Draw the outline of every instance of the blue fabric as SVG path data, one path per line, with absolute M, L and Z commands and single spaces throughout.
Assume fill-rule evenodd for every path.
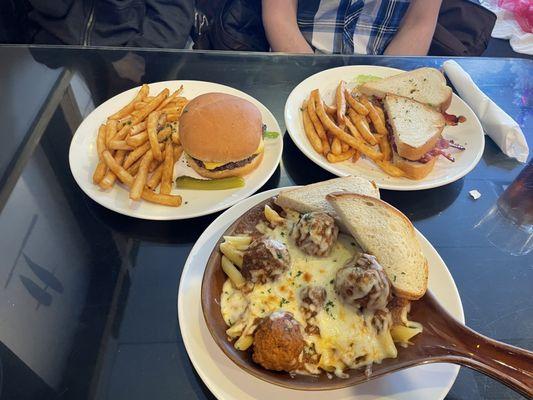
M 300 30 L 306 39 L 316 51 L 328 53 L 339 53 L 382 54 L 397 31 L 409 5 L 410 0 L 299 0 L 298 5 L 298 12 L 297 19 Z

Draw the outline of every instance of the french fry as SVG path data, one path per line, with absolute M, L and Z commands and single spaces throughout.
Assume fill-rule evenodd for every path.
M 108 147 L 109 149 L 114 150 L 123 150 L 130 151 L 134 149 L 135 148 L 131 146 L 124 140 L 113 140 L 109 143 Z
M 151 173 L 155 171 L 162 163 L 162 162 L 156 160 L 152 160 L 152 161 L 149 167 L 148 172 Z M 163 158 L 164 160 L 164 155 L 165 153 L 163 150 Z
M 128 115 L 120 119 L 116 120 L 117 122 L 118 127 L 122 127 L 121 128 L 125 125 L 131 125 L 132 117 L 131 115 Z
M 130 199 L 137 200 L 141 198 L 142 190 L 144 187 L 147 179 L 148 171 L 149 166 L 153 158 L 153 154 L 150 149 L 143 157 L 139 167 L 139 170 L 130 189 Z
M 351 121 L 350 118 L 347 118 L 346 121 L 347 126 L 350 132 L 355 138 L 359 140 L 364 141 L 363 137 L 361 135 L 355 126 Z
M 346 90 L 345 95 L 348 105 L 359 114 L 364 116 L 368 115 L 369 112 L 367 108 L 356 99 Z
M 173 127 L 172 129 L 171 127 L 171 140 L 174 144 L 178 145 L 180 144 L 180 140 L 179 133 L 177 127 Z
M 356 151 L 355 149 L 351 148 L 349 150 L 338 155 L 332 154 L 334 153 L 329 153 L 327 156 L 327 160 L 332 163 L 335 163 L 345 161 L 353 157 Z
M 323 104 L 320 100 L 319 93 L 317 90 L 315 93 L 315 100 L 318 105 L 317 108 L 317 114 L 324 125 L 324 126 L 330 132 L 341 140 L 345 142 L 349 145 L 368 157 L 374 160 L 375 159 L 381 160 L 382 155 L 370 147 L 362 141 L 357 139 L 349 134 L 345 132 L 336 125 L 330 118 L 326 113 Z
M 366 142 L 367 142 L 371 145 L 377 144 L 377 140 L 371 132 L 368 124 L 365 118 L 359 114 L 357 114 L 354 110 L 350 109 L 348 114 L 358 131 Z
M 149 88 L 147 84 L 143 84 L 141 88 L 133 100 L 120 110 L 114 114 L 109 117 L 109 119 L 117 119 L 117 120 L 126 116 L 134 111 L 134 107 L 135 103 L 143 100 L 149 93 Z
M 97 152 L 100 159 L 101 159 L 102 152 L 106 150 L 106 125 L 102 124 L 99 128 L 97 136 Z
M 117 178 L 114 172 L 109 169 L 108 169 L 104 177 L 99 183 L 99 185 L 101 188 L 106 190 L 112 188 Z M 126 151 L 122 150 L 117 150 L 114 156 L 115 161 L 120 165 L 123 161 L 125 157 Z
M 130 135 L 132 135 L 133 136 L 146 130 L 146 121 L 143 121 L 136 125 L 131 126 Z
M 109 119 L 106 124 L 106 136 L 105 141 L 106 139 L 106 144 L 108 147 L 110 143 L 116 134 L 117 132 L 117 120 L 115 120 Z
M 142 193 L 142 199 L 154 203 L 167 206 L 175 207 L 179 207 L 182 203 L 182 199 L 180 195 L 171 195 L 159 194 L 155 193 L 150 190 L 145 188 Z
M 279 224 L 284 224 L 286 220 L 282 217 L 280 216 L 278 212 L 273 209 L 268 205 L 264 205 L 264 213 L 265 217 L 270 223 L 274 225 Z
M 382 120 L 379 114 L 376 110 L 374 106 L 366 97 L 363 96 L 360 98 L 363 105 L 369 110 L 368 114 L 377 133 L 381 135 L 385 135 L 389 133 L 386 128 L 384 119 Z
M 360 153 L 357 151 L 356 150 L 352 158 L 352 162 L 355 163 L 359 160 L 360 156 Z
M 330 106 L 324 103 L 323 101 L 323 105 L 326 112 L 330 117 L 335 117 L 337 112 L 337 111 L 336 107 Z M 314 105 L 317 107 L 317 104 Z M 316 89 L 314 90 L 319 90 L 317 89 Z
M 146 96 L 144 99 L 145 102 L 149 102 L 155 98 L 155 96 Z
M 167 113 L 167 122 L 171 122 L 178 121 L 181 114 L 182 113 L 176 112 L 172 112 L 174 113 Z
M 379 115 L 382 121 L 386 121 L 384 112 L 382 107 L 376 104 L 374 104 L 374 107 L 376 111 Z
M 142 190 L 141 197 L 145 200 L 154 203 L 174 207 L 179 207 L 183 201 L 180 195 L 167 195 L 157 194 L 146 188 Z M 125 168 L 119 165 L 114 159 L 110 152 L 107 150 L 103 152 L 103 158 L 106 164 L 122 182 L 129 186 L 133 184 L 134 180 L 133 176 L 127 172 Z
M 181 93 L 183 89 L 183 85 L 181 85 L 179 89 L 175 91 L 160 104 L 156 109 L 157 111 L 162 110 L 170 103 L 174 101 L 178 98 L 179 94 Z
M 95 184 L 99 184 L 105 176 L 107 167 L 106 168 L 106 164 L 103 161 L 99 161 L 95 170 L 93 174 L 93 181 Z
M 133 147 L 137 147 L 147 142 L 148 140 L 148 136 L 147 131 L 143 131 L 143 132 L 136 134 L 137 135 L 127 137 L 125 141 L 128 145 Z
M 142 145 L 138 147 L 127 155 L 126 159 L 124 162 L 124 168 L 127 169 L 140 158 L 151 148 L 151 146 L 149 142 L 147 142 Z
M 163 168 L 163 164 L 161 163 L 153 172 L 149 179 L 147 181 L 146 186 L 151 189 L 153 190 L 160 184 L 162 176 Z
M 137 124 L 142 121 L 152 113 L 164 100 L 168 96 L 169 90 L 165 88 L 141 110 L 138 110 L 138 114 L 133 117 L 132 122 L 133 125 Z M 156 121 L 157 123 L 157 118 Z M 147 124 L 148 126 L 148 121 Z
M 336 111 L 337 118 L 337 122 L 341 130 L 345 125 L 346 102 L 345 93 L 345 82 L 341 80 L 336 90 L 336 101 L 337 113 Z
M 381 153 L 382 151 L 383 157 L 383 161 L 390 161 L 392 158 L 392 152 L 391 145 L 388 139 L 388 135 L 383 135 L 379 140 L 379 145 Z
M 347 152 L 350 148 L 349 145 L 344 142 L 341 142 L 341 146 L 342 152 L 343 153 Z
M 139 110 L 145 107 L 148 103 L 141 101 L 140 101 L 134 104 L 134 110 Z
M 156 160 L 161 161 L 162 159 L 162 155 L 159 146 L 158 138 L 157 133 L 157 125 L 160 113 L 157 111 L 151 113 L 148 117 L 147 122 L 147 129 L 148 137 L 153 156 Z
M 130 131 L 131 127 L 130 125 L 124 125 L 116 134 L 110 141 L 117 140 L 124 140 Z
M 323 149 L 322 142 L 316 131 L 314 126 L 310 118 L 307 109 L 302 110 L 303 122 L 304 126 L 304 130 L 308 139 L 315 151 L 322 155 Z
M 157 135 L 157 140 L 160 142 L 164 141 L 170 137 L 172 132 L 172 130 L 171 128 L 167 126 L 167 127 L 159 131 Z
M 165 157 L 163 163 L 161 182 L 160 193 L 163 194 L 170 194 L 172 188 L 173 168 L 174 164 L 173 159 L 173 146 L 171 141 L 167 141 L 165 152 Z
M 340 140 L 336 137 L 334 137 L 331 146 L 331 153 L 329 154 L 340 155 L 342 152 L 342 148 Z
M 173 149 L 174 151 L 174 163 L 176 163 L 180 158 L 183 152 L 183 147 L 180 145 L 175 145 Z
M 317 134 L 321 140 L 323 152 L 322 153 L 324 156 L 330 152 L 330 145 L 328 140 L 326 134 L 325 130 L 320 120 L 316 114 L 316 109 L 315 102 L 312 92 L 309 99 L 307 103 L 307 112 L 309 116 Z
M 252 237 L 250 236 L 223 236 L 224 240 L 229 243 L 236 248 L 240 250 L 244 250 L 250 245 L 252 241 Z
M 405 172 L 388 161 L 374 160 L 375 163 L 385 172 L 389 175 L 395 177 L 401 177 L 405 176 Z

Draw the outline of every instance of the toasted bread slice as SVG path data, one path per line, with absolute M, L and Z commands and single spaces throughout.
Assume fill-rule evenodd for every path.
M 294 210 L 301 213 L 317 211 L 325 211 L 335 216 L 333 209 L 326 199 L 326 195 L 330 193 L 345 191 L 354 193 L 358 193 L 377 198 L 380 197 L 379 190 L 375 183 L 363 178 L 354 176 L 346 176 L 348 177 L 337 178 L 293 189 L 282 190 L 277 197 L 275 203 L 280 207 Z
M 377 81 L 368 82 L 360 86 L 359 89 L 362 93 L 382 99 L 388 94 L 394 94 L 399 96 L 406 97 L 431 106 L 441 111 L 445 111 L 450 105 L 452 98 L 452 89 L 446 85 L 446 80 L 441 72 L 434 68 L 426 68 L 428 67 L 402 73 Z
M 328 200 L 363 250 L 375 256 L 384 269 L 392 284 L 394 293 L 399 297 L 414 300 L 421 298 L 427 290 L 428 276 L 428 263 L 422 252 L 413 225 L 403 213 L 382 200 L 359 194 L 341 192 L 327 195 Z
M 433 157 L 426 163 L 422 163 L 415 161 L 411 161 L 401 157 L 394 151 L 391 153 L 393 154 L 392 163 L 403 171 L 404 171 L 407 176 L 412 179 L 417 180 L 423 179 L 425 177 L 433 170 L 437 157 Z
M 445 119 L 442 114 L 427 106 L 411 99 L 394 95 L 387 95 L 383 101 L 388 121 L 391 127 L 398 154 L 403 157 L 409 160 L 415 161 L 421 158 L 428 152 L 433 149 L 440 138 L 443 130 L 446 125 Z

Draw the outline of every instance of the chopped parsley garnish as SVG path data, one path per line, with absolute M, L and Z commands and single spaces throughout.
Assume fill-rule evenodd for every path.
M 282 296 L 279 307 L 281 308 L 284 304 L 288 304 L 290 302 L 287 300 L 283 297 Z
M 269 293 L 271 293 L 271 289 L 272 290 L 270 287 L 267 291 Z
M 334 279 L 332 279 L 328 282 L 331 284 L 334 284 Z
M 300 277 L 298 276 L 302 275 L 302 271 L 301 270 L 297 271 L 296 275 L 294 276 L 296 277 Z
M 332 301 L 328 301 L 325 305 L 325 309 L 329 316 L 335 319 L 335 318 L 331 311 L 333 310 L 331 309 L 335 307 L 335 305 Z

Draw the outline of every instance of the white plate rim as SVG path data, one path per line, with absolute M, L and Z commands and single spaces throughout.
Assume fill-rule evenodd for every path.
M 293 142 L 307 158 L 320 167 L 337 176 L 342 177 L 350 174 L 338 169 L 335 164 L 330 163 L 322 158 L 309 146 L 305 146 L 291 127 L 290 119 L 292 98 L 298 93 L 300 87 L 315 79 L 319 79 L 320 74 L 337 70 L 341 73 L 349 69 L 371 69 L 399 73 L 407 71 L 401 69 L 383 66 L 358 64 L 359 65 L 348 65 L 322 70 L 308 77 L 299 83 L 291 92 L 287 98 L 284 109 L 284 120 L 287 131 Z M 457 102 L 471 114 L 469 119 L 476 125 L 476 131 L 480 132 L 481 147 L 478 148 L 474 158 L 469 165 L 450 177 L 440 180 L 411 180 L 409 186 L 393 184 L 395 178 L 391 178 L 393 182 L 379 181 L 374 178 L 368 178 L 375 181 L 379 188 L 388 190 L 407 191 L 423 190 L 430 189 L 446 185 L 454 182 L 465 176 L 475 168 L 479 162 L 483 154 L 485 145 L 485 137 L 483 129 L 479 120 L 471 108 L 460 97 L 453 93 L 453 100 Z M 358 176 L 364 176 L 359 170 Z
M 148 86 L 161 85 L 182 85 L 185 87 L 192 84 L 206 84 L 212 86 L 212 91 L 223 90 L 256 103 L 259 107 L 261 112 L 266 113 L 273 123 L 275 131 L 279 132 L 279 136 L 275 139 L 269 139 L 269 142 L 275 142 L 276 148 L 271 151 L 276 151 L 275 158 L 269 168 L 268 172 L 264 174 L 257 184 L 243 191 L 241 195 L 226 203 L 196 212 L 192 212 L 180 215 L 151 215 L 143 214 L 118 206 L 113 203 L 109 204 L 102 204 L 99 197 L 95 196 L 89 191 L 89 186 L 94 184 L 91 182 L 85 182 L 85 178 L 82 173 L 75 172 L 73 168 L 74 150 L 77 141 L 84 130 L 88 130 L 86 126 L 89 124 L 91 117 L 109 106 L 115 101 L 117 97 L 135 93 L 142 87 L 137 86 L 117 94 L 95 108 L 81 123 L 72 137 L 69 149 L 69 168 L 78 186 L 89 198 L 97 203 L 101 206 L 110 210 L 129 217 L 146 220 L 162 221 L 167 220 L 177 220 L 190 219 L 215 213 L 228 208 L 257 192 L 274 174 L 280 163 L 283 152 L 283 133 L 275 116 L 264 104 L 252 96 L 238 89 L 225 85 L 213 82 L 197 80 L 169 80 L 148 83 Z M 118 182 L 110 192 L 102 192 L 103 195 L 111 195 L 118 185 L 122 191 L 126 189 Z M 209 195 L 209 190 L 204 192 Z M 252 174 L 259 172 L 253 171 Z M 93 133 L 96 137 L 96 132 Z
M 190 309 L 186 309 L 183 291 L 190 271 L 191 271 L 194 258 L 199 256 L 202 251 L 207 253 L 206 262 L 213 248 L 204 246 L 219 229 L 224 230 L 232 224 L 240 215 L 260 202 L 278 194 L 281 190 L 293 188 L 298 186 L 277 188 L 256 194 L 236 204 L 217 217 L 204 231 L 192 248 L 183 267 L 180 279 L 177 302 L 179 331 L 190 360 L 199 376 L 214 396 L 220 399 L 226 399 L 223 395 L 224 390 L 220 388 L 220 384 L 212 380 L 204 369 L 193 350 L 192 340 L 185 330 L 189 323 L 187 313 Z M 421 241 L 422 247 L 426 247 L 432 250 L 432 255 L 444 269 L 441 270 L 449 280 L 451 284 L 448 288 L 452 293 L 457 309 L 451 312 L 461 323 L 465 323 L 464 311 L 459 293 L 453 277 L 445 263 L 437 251 L 425 237 L 415 228 L 418 237 Z M 452 374 L 448 382 L 436 395 L 435 399 L 440 400 L 445 398 L 455 381 L 459 371 L 459 366 L 454 364 L 446 364 Z M 197 306 L 200 310 L 200 328 L 207 330 L 201 309 L 200 298 L 200 289 L 202 279 L 198 279 L 197 285 L 198 301 Z M 346 389 L 340 389 L 323 392 L 304 392 L 309 394 L 316 393 L 331 393 L 331 400 L 335 400 L 335 393 Z M 415 367 L 415 369 L 431 367 L 437 364 L 428 364 Z M 378 381 L 403 372 L 397 372 L 370 382 Z M 247 373 L 251 380 L 256 379 L 258 383 L 265 383 L 280 388 L 276 386 L 257 379 Z M 217 351 L 223 352 L 208 334 Z M 281 388 L 289 393 L 300 392 Z M 201 269 L 202 276 L 206 266 L 202 264 Z M 416 396 L 408 399 L 416 400 Z M 417 397 L 422 400 L 427 397 Z M 395 397 L 386 397 L 391 400 Z M 228 358 L 228 363 L 233 364 Z M 404 371 L 411 371 L 412 368 Z M 198 266 L 194 267 L 198 270 Z

